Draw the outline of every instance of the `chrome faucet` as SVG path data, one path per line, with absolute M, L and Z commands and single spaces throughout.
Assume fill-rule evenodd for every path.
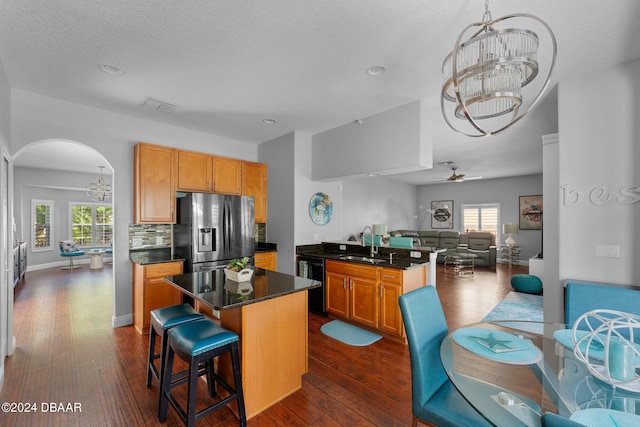
M 361 233 L 362 235 L 362 247 L 366 246 L 365 243 L 365 233 L 368 229 L 370 233 L 371 239 L 371 243 L 370 256 L 373 257 L 377 254 L 377 250 L 374 245 L 374 235 L 371 226 L 365 226 Z

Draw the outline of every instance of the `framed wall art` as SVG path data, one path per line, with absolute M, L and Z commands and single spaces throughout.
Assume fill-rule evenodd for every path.
M 331 198 L 327 194 L 322 192 L 313 194 L 309 202 L 309 213 L 310 217 L 314 224 L 321 226 L 323 226 L 329 223 L 332 214 L 333 208 Z
M 542 230 L 543 200 L 543 195 L 533 195 L 531 196 L 519 196 L 519 230 Z
M 447 200 L 445 201 L 431 201 L 431 229 L 453 229 L 453 200 Z

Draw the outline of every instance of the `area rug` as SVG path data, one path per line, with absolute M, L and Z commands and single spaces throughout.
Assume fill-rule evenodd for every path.
M 539 295 L 535 295 L 517 292 L 509 292 L 505 297 L 482 321 L 503 320 L 521 320 L 543 322 L 543 297 Z M 531 332 L 538 333 L 542 332 L 542 325 L 528 325 L 524 323 L 510 324 L 510 326 Z
M 338 320 L 333 320 L 321 326 L 320 331 L 326 335 L 349 345 L 356 346 L 367 346 L 383 338 L 379 335 L 371 332 L 346 323 Z

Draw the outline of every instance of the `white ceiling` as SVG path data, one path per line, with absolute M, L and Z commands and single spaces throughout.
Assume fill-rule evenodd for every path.
M 422 98 L 439 109 L 442 60 L 452 49 L 459 32 L 469 24 L 481 21 L 485 3 L 479 0 L 354 0 L 330 1 L 292 0 L 163 0 L 56 1 L 4 0 L 0 6 L 0 55 L 11 87 L 39 94 L 251 142 L 260 143 L 292 131 L 315 134 Z M 551 85 L 573 75 L 640 57 L 640 2 L 633 0 L 540 0 L 536 1 L 492 0 L 489 5 L 494 18 L 519 11 L 542 17 L 552 28 L 558 41 L 558 60 Z M 432 183 L 434 177 L 447 177 L 451 172 L 438 162 L 453 161 L 459 166 L 458 173 L 489 178 L 541 172 L 541 135 L 558 131 L 554 91 L 549 100 L 504 134 L 482 139 L 464 137 L 451 131 L 439 116 L 433 128 L 434 170 L 399 176 L 407 182 Z M 141 108 L 149 97 L 177 105 L 171 114 Z M 97 68 L 101 63 L 119 67 L 125 72 L 120 76 L 107 75 Z M 372 77 L 366 74 L 368 67 L 381 64 L 388 70 L 382 76 Z M 261 120 L 268 117 L 278 121 L 270 126 Z

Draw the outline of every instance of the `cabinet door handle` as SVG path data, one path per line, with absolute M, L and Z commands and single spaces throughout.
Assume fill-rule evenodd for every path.
M 395 277 L 397 276 L 389 275 L 383 275 L 384 278 L 393 279 L 397 278 Z
M 171 271 L 169 270 L 159 270 L 158 273 L 168 273 Z
M 380 285 L 380 298 L 383 298 L 383 285 Z
M 345 278 L 343 278 L 343 289 L 347 289 L 346 282 L 347 279 Z
M 351 291 L 353 288 L 353 284 L 352 279 L 349 279 L 349 290 Z

